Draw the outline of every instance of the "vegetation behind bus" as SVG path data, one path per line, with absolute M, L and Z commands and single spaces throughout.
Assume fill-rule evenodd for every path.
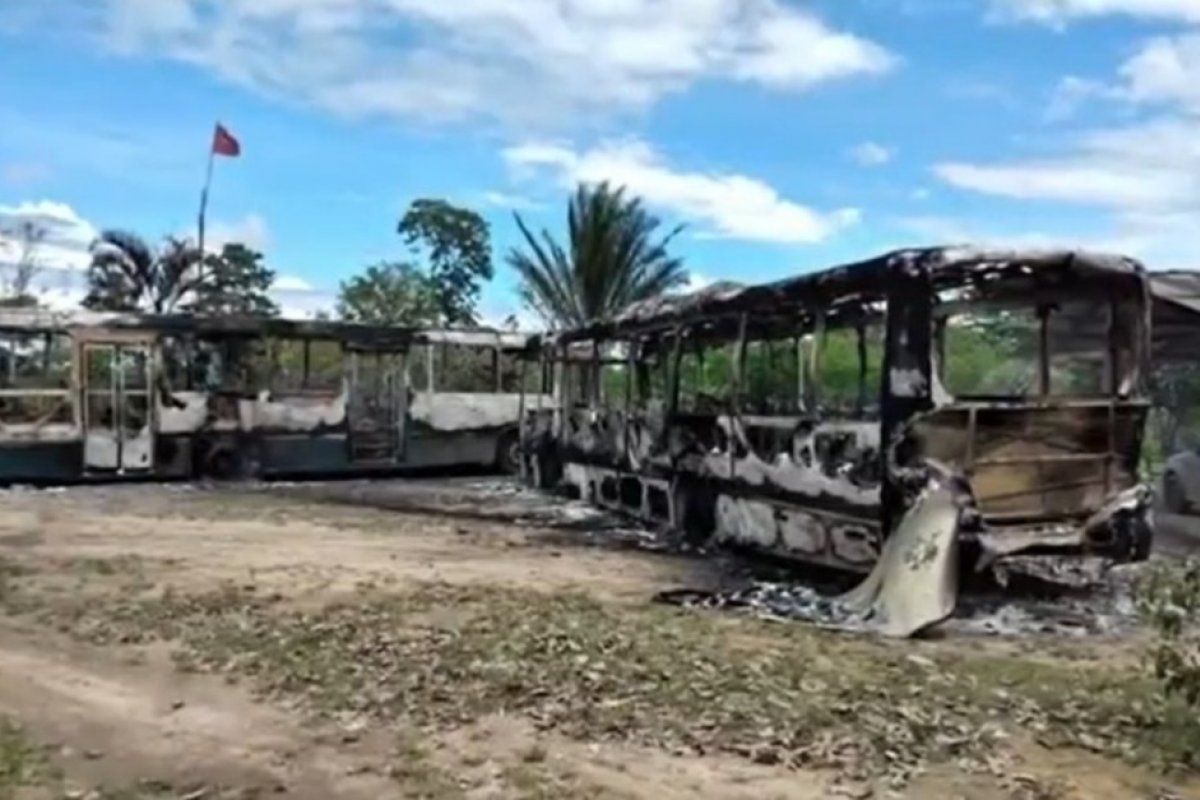
M 995 313 L 977 313 L 947 325 L 943 382 L 952 395 L 1021 396 L 1036 391 L 1038 352 L 1036 321 L 1003 311 Z M 818 368 L 811 381 L 822 408 L 857 411 L 876 407 L 882 378 L 883 326 L 875 324 L 863 328 L 866 369 L 862 368 L 859 349 L 859 332 L 851 327 L 826 331 L 821 338 Z M 813 342 L 812 337 L 748 341 L 745 354 L 745 400 L 747 413 L 797 413 L 801 407 L 801 364 Z M 705 399 L 729 402 L 734 371 L 734 344 L 684 350 L 680 362 L 680 409 L 686 412 Z M 1078 359 L 1064 359 L 1052 367 L 1051 382 L 1056 395 L 1085 395 L 1094 392 L 1097 372 Z M 626 369 L 615 364 L 604 369 L 604 396 L 610 404 L 625 396 Z M 665 383 L 658 381 L 659 391 L 650 393 L 665 400 Z M 669 354 L 657 354 L 656 358 L 669 359 Z

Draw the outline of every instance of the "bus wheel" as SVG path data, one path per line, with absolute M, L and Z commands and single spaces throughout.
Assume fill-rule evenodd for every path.
M 678 543 L 692 547 L 703 547 L 709 543 L 715 530 L 715 503 L 712 499 L 713 495 L 704 491 L 701 484 L 688 481 L 677 481 L 672 490 L 674 535 Z
M 508 475 L 516 475 L 520 473 L 521 453 L 521 444 L 518 432 L 509 430 L 501 435 L 497 445 L 496 466 L 499 471 Z
M 242 477 L 242 464 L 239 455 L 232 447 L 218 446 L 210 450 L 205 456 L 203 466 L 203 473 L 205 477 L 218 481 L 235 480 Z

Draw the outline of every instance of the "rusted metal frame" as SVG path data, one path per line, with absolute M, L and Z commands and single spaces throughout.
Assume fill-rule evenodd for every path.
M 1107 451 L 1103 469 L 1104 492 L 1108 496 L 1112 491 L 1112 475 L 1117 455 L 1116 430 L 1117 419 L 1116 404 L 1119 387 L 1119 352 L 1117 338 L 1119 330 L 1119 310 L 1116 298 L 1110 296 L 1107 306 L 1108 318 L 1108 337 L 1106 358 L 1109 400 L 1107 412 Z
M 733 391 L 729 420 L 728 443 L 729 475 L 736 476 L 736 451 L 735 440 L 739 437 L 736 428 L 740 423 L 743 407 L 743 398 L 745 387 L 747 340 L 749 314 L 745 311 L 738 316 L 738 332 L 734 350 Z
M 978 406 L 970 406 L 967 415 L 968 419 L 965 461 L 963 466 L 965 474 L 969 477 L 973 474 L 975 467 L 976 444 L 978 420 Z
M 635 339 L 628 342 L 626 349 L 626 362 L 625 367 L 626 373 L 624 407 L 624 429 L 622 437 L 622 463 L 628 465 L 633 463 L 630 454 L 630 438 L 629 433 L 634 414 L 633 400 L 634 390 L 634 382 L 637 378 L 637 365 L 640 352 L 641 342 Z
M 71 394 L 71 389 L 17 389 L 0 389 L 0 398 L 31 396 L 57 396 L 61 395 L 65 396 Z
M 937 360 L 937 368 L 935 374 L 938 380 L 944 387 L 945 383 L 946 357 L 946 335 L 948 320 L 946 316 L 935 316 L 934 331 L 935 353 Z
M 806 386 L 808 390 L 806 404 L 810 412 L 815 414 L 819 412 L 822 395 L 819 378 L 826 335 L 826 321 L 825 314 L 821 309 L 815 313 L 812 335 L 808 357 Z
M 602 384 L 600 348 L 600 339 L 592 339 L 591 360 L 588 369 L 587 380 L 589 385 L 588 389 L 587 406 L 592 409 L 602 408 L 605 399 L 603 396 L 604 388 Z
M 859 361 L 858 389 L 856 403 L 858 416 L 864 416 L 867 402 L 868 350 L 866 336 L 866 325 L 861 319 L 854 325 L 857 338 L 857 353 Z
M 805 401 L 804 356 L 802 343 L 803 337 L 802 333 L 797 333 L 792 337 L 793 345 L 793 364 L 797 371 L 797 378 L 795 386 L 795 408 L 800 413 L 804 413 L 806 409 Z
M 974 462 L 976 467 L 993 466 L 1004 466 L 1024 464 L 1038 464 L 1079 463 L 1101 461 L 1110 458 L 1109 453 L 1073 453 L 1069 454 L 1059 454 L 1018 456 L 982 459 Z
M 1099 485 L 1101 481 L 1093 480 L 1080 480 L 1040 486 L 1031 489 L 1007 492 L 1001 494 L 981 496 L 976 498 L 979 503 L 993 502 L 1014 499 L 1034 494 L 1061 491 Z
M 1055 513 L 1007 512 L 983 513 L 983 517 L 988 523 L 1002 525 L 1011 524 L 1021 526 L 1045 525 L 1061 527 L 1073 520 L 1084 520 L 1097 509 L 1093 507 L 1083 507 L 1069 514 Z
M 1058 410 L 1089 409 L 1107 408 L 1110 403 L 1109 398 L 1058 398 L 1048 403 L 1025 401 L 1010 402 L 1002 401 L 972 400 L 969 395 L 967 399 L 954 401 L 953 408 L 963 410 L 976 409 L 981 410 L 1040 411 L 1049 409 Z M 1118 408 L 1132 408 L 1145 407 L 1149 405 L 1146 400 L 1119 400 L 1117 404 Z
M 523 484 L 528 479 L 525 454 L 527 450 L 526 400 L 527 378 L 529 359 L 523 357 L 519 359 L 519 385 L 517 427 L 518 450 L 519 454 L 518 463 L 518 473 Z M 403 389 L 407 403 L 408 388 L 407 383 L 408 370 L 407 365 L 404 371 L 405 383 Z
M 1050 349 L 1049 332 L 1049 318 L 1051 311 L 1049 305 L 1040 305 L 1037 309 L 1037 314 L 1039 321 L 1039 349 L 1038 353 L 1039 379 L 1039 396 L 1044 398 L 1050 395 L 1051 391 Z
M 7 381 L 10 386 L 16 384 L 16 362 L 15 353 L 16 337 L 6 333 L 2 338 L 8 349 L 9 355 L 7 367 Z
M 303 359 L 301 383 L 302 389 L 307 390 L 310 388 L 311 358 L 312 339 L 303 339 Z
M 552 369 L 554 373 L 554 389 L 552 399 L 552 434 L 557 439 L 561 439 L 565 428 L 565 418 L 569 401 L 569 392 L 567 386 L 569 378 L 569 360 L 568 345 L 564 343 L 556 343 L 554 347 L 557 351 L 552 362 Z
M 672 348 L 670 374 L 668 389 L 667 418 L 667 427 L 673 424 L 678 411 L 682 354 L 683 356 L 683 340 L 686 330 L 681 326 L 674 329 L 674 338 Z

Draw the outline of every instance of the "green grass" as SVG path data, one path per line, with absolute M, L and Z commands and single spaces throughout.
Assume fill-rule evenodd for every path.
M 19 790 L 26 788 L 43 786 L 55 783 L 59 778 L 57 771 L 53 768 L 43 754 L 28 738 L 24 730 L 11 719 L 0 716 L 0 800 L 9 800 L 16 797 Z

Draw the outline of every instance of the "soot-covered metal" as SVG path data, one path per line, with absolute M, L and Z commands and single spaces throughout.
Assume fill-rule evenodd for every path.
M 693 295 L 652 299 L 586 328 L 550 335 L 539 343 L 544 367 L 555 376 L 553 399 L 528 401 L 523 436 L 524 474 L 536 486 L 561 486 L 593 502 L 659 523 L 694 541 L 742 545 L 787 558 L 871 574 L 838 607 L 888 634 L 909 635 L 947 617 L 954 608 L 957 566 L 964 557 L 979 568 L 1014 555 L 1100 555 L 1119 561 L 1144 560 L 1150 548 L 1149 496 L 1136 471 L 1148 401 L 1145 392 L 1150 330 L 1148 285 L 1142 266 L 1129 258 L 1072 251 L 1003 251 L 958 247 L 896 251 L 867 261 L 761 286 L 716 285 Z
M 82 312 L 66 314 L 34 309 L 0 312 L 0 481 L 60 481 L 141 477 L 168 478 L 347 474 L 430 467 L 513 464 L 522 395 L 522 362 L 530 336 L 487 329 L 431 329 L 256 318 L 213 318 Z

